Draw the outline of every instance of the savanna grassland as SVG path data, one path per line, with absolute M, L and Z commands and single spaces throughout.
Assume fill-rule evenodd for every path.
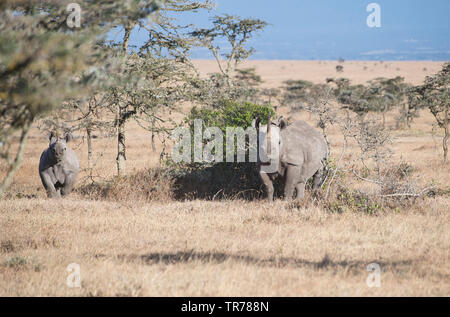
M 395 129 L 395 109 L 388 113 L 386 123 L 394 138 L 391 146 L 394 162 L 409 164 L 420 189 L 432 185 L 437 189 L 438 194 L 421 197 L 405 207 L 383 210 L 371 214 L 351 211 L 333 212 L 313 203 L 286 203 L 278 199 L 272 205 L 263 200 L 246 201 L 238 197 L 212 200 L 177 200 L 169 197 L 152 202 L 135 199 L 132 186 L 117 193 L 118 199 L 90 197 L 78 189 L 67 199 L 47 200 L 37 172 L 40 154 L 48 144 L 43 133 L 34 128 L 28 140 L 24 162 L 4 200 L 0 201 L 0 296 L 450 296 L 450 164 L 442 164 L 442 131 L 433 128 L 434 118 L 428 110 L 423 110 L 410 128 Z M 329 77 L 336 77 L 336 61 L 249 61 L 242 67 L 254 67 L 268 89 L 278 87 L 287 79 L 302 79 L 320 83 Z M 406 82 L 416 85 L 422 83 L 425 77 L 440 71 L 443 62 L 359 62 L 345 61 L 343 76 L 359 84 L 378 77 L 405 76 Z M 131 122 L 127 131 L 127 169 L 130 174 L 159 165 L 161 143 L 157 142 L 155 151 L 150 147 L 150 134 Z M 107 179 L 116 174 L 116 139 L 99 136 L 94 141 L 94 174 Z M 65 281 L 71 272 L 65 270 L 70 263 L 80 264 L 81 288 L 69 288 Z M 381 286 L 370 288 L 366 283 L 369 273 L 366 266 L 375 262 L 381 267 Z M 77 137 L 72 144 L 84 169 L 87 165 L 87 144 Z M 337 130 L 331 127 L 330 136 L 333 157 L 339 156 L 343 141 Z M 292 119 L 302 119 L 314 124 L 313 118 L 305 112 L 290 113 L 289 109 L 279 107 L 276 112 Z M 216 70 L 213 61 L 195 61 L 203 75 Z M 350 161 L 358 156 L 357 145 L 350 141 L 344 160 Z M 88 182 L 85 171 L 79 175 L 78 188 Z M 179 120 L 184 114 L 176 114 Z M 0 174 L 6 171 L 0 166 Z

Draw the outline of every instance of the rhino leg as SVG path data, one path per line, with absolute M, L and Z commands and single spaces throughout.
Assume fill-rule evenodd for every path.
M 273 183 L 270 177 L 267 173 L 261 172 L 260 171 L 260 175 L 261 179 L 265 186 L 267 191 L 269 203 L 274 201 L 274 190 Z
M 55 198 L 59 197 L 59 191 L 57 190 L 56 189 L 53 183 L 51 176 L 44 172 L 40 174 L 42 183 L 47 193 L 47 197 L 50 198 Z
M 304 198 L 305 192 L 306 183 L 298 183 L 296 186 L 296 190 L 297 194 L 296 199 L 299 200 Z
M 313 179 L 313 190 L 316 191 L 320 188 L 323 178 L 323 169 L 321 168 L 314 174 Z
M 299 182 L 301 172 L 301 168 L 299 166 L 289 165 L 287 168 L 285 178 L 285 201 L 289 201 L 293 199 L 295 189 L 302 185 L 303 183 L 303 187 L 305 186 L 305 182 Z M 300 196 L 301 193 L 298 193 L 298 196 Z M 302 198 L 303 197 L 298 197 L 298 198 Z
M 61 189 L 61 194 L 63 197 L 68 195 L 72 192 L 73 186 L 74 185 L 70 184 L 66 183 Z
M 47 191 L 47 197 L 50 198 L 59 198 L 61 197 L 59 188 L 58 190 L 52 191 Z
M 66 176 L 66 180 L 63 187 L 61 189 L 61 194 L 62 196 L 66 196 L 70 194 L 72 192 L 75 181 L 77 175 L 75 174 L 70 174 Z
M 316 197 L 320 197 L 321 195 L 321 187 L 325 181 L 326 179 L 326 172 L 322 163 L 320 167 L 314 175 L 313 178 L 313 193 Z

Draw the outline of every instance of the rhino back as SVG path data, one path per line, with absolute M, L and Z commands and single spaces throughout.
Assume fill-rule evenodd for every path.
M 282 131 L 282 151 L 283 159 L 286 163 L 293 164 L 313 163 L 315 162 L 319 163 L 327 154 L 327 147 L 326 142 L 322 134 L 308 124 L 304 121 L 297 121 Z

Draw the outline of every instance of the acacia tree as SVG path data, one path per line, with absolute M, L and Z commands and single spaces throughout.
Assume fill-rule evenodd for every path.
M 317 122 L 317 126 L 321 129 L 327 144 L 328 156 L 330 156 L 331 152 L 331 146 L 328 135 L 328 129 L 338 121 L 338 111 L 331 105 L 335 100 L 333 93 L 333 89 L 329 85 L 325 84 L 317 84 L 310 87 L 308 95 L 306 97 L 306 103 L 305 110 L 313 114 Z
M 411 120 L 418 115 L 410 110 L 408 106 L 408 91 L 411 86 L 405 82 L 405 77 L 398 76 L 394 78 L 382 78 L 378 79 L 380 85 L 382 90 L 382 97 L 384 100 L 385 105 L 382 109 L 383 113 L 383 125 L 385 121 L 385 112 L 389 110 L 393 107 L 398 107 L 400 114 L 397 120 L 405 123 L 410 128 Z
M 87 146 L 87 152 L 88 166 L 81 171 L 88 171 L 88 178 L 94 181 L 94 155 L 93 140 L 99 134 L 109 137 L 115 136 L 114 115 L 109 114 L 106 97 L 107 97 L 106 91 L 115 85 L 115 75 L 120 69 L 120 61 L 113 56 L 111 49 L 102 44 L 97 54 L 101 63 L 92 66 L 81 74 L 81 80 L 89 81 L 89 86 L 84 89 L 84 93 L 72 98 L 68 99 L 64 102 L 58 108 L 39 120 L 38 125 L 39 129 L 45 131 L 51 131 L 57 134 L 61 132 L 76 132 L 83 135 L 83 141 L 86 140 Z
M 254 68 L 247 68 L 245 69 L 236 69 L 236 71 L 235 80 L 249 86 L 250 87 L 256 87 L 262 83 L 263 83 L 261 76 L 256 73 L 256 69 Z
M 412 91 L 415 97 L 414 97 L 413 102 L 420 107 L 427 106 L 435 118 L 437 125 L 444 130 L 443 144 L 444 158 L 444 163 L 446 163 L 448 158 L 448 141 L 450 137 L 450 63 L 446 63 L 441 71 L 433 76 L 426 78 L 423 85 L 415 87 Z
M 351 85 L 350 79 L 342 78 L 334 79 L 329 77 L 326 81 L 335 85 L 333 91 L 337 101 L 341 104 L 343 109 L 349 109 L 358 115 L 360 123 L 363 123 L 366 116 L 369 112 L 376 112 L 385 107 L 385 102 L 390 99 L 384 95 L 382 88 L 377 82 L 367 85 L 357 84 L 359 85 Z
M 194 44 L 194 40 L 189 33 L 192 29 L 192 25 L 180 25 L 176 18 L 177 14 L 204 9 L 208 10 L 212 8 L 211 0 L 196 1 L 184 0 L 166 0 L 155 14 L 154 23 L 147 23 L 141 19 L 133 17 L 120 22 L 124 32 L 122 41 L 118 43 L 113 43 L 113 47 L 118 47 L 118 54 L 123 60 L 123 70 L 117 73 L 124 76 L 117 78 L 117 85 L 109 90 L 109 99 L 116 113 L 116 121 L 118 143 L 117 154 L 117 167 L 118 175 L 126 175 L 126 123 L 131 119 L 145 118 L 150 125 L 146 125 L 153 134 L 165 130 L 162 125 L 156 126 L 161 120 L 157 113 L 173 103 L 169 102 L 177 99 L 180 93 L 181 84 L 190 80 L 181 78 L 180 74 L 184 72 L 188 78 L 190 72 L 195 69 L 189 59 L 189 52 Z M 133 48 L 135 52 L 130 54 L 130 38 L 133 32 L 139 29 L 146 30 L 148 38 L 141 46 Z M 143 70 L 150 72 L 145 74 Z M 126 77 L 128 82 L 123 81 Z
M 92 45 L 92 38 L 97 35 L 91 30 L 69 31 L 65 22 L 67 17 L 66 7 L 64 1 L 1 1 L 0 6 L 0 146 L 0 158 L 6 162 L 6 174 L 2 176 L 0 184 L 0 198 L 4 193 L 11 183 L 16 171 L 20 168 L 27 138 L 33 123 L 37 117 L 59 106 L 64 99 L 80 94 L 88 82 L 75 77 L 84 69 L 96 62 L 95 49 Z M 13 137 L 16 133 L 20 134 L 17 150 L 13 145 Z
M 405 99 L 406 93 L 408 86 L 404 81 L 403 77 L 398 76 L 394 78 L 377 78 L 369 82 L 369 92 L 373 104 L 372 108 L 377 112 L 382 114 L 383 123 L 383 127 L 385 127 L 386 119 L 385 117 L 387 112 L 391 110 L 393 107 L 400 106 L 402 115 L 405 111 Z
M 7 162 L 6 175 L 0 184 L 0 196 L 5 192 L 12 180 L 14 174 L 20 166 L 27 137 L 31 127 L 36 118 L 54 109 L 60 108 L 68 99 L 76 99 L 89 93 L 86 87 L 92 87 L 95 76 L 83 76 L 84 71 L 103 64 L 105 60 L 101 58 L 102 44 L 107 33 L 111 28 L 129 20 L 143 20 L 158 8 L 158 0 L 145 1 L 140 0 L 118 1 L 101 0 L 97 1 L 84 1 L 79 8 L 81 12 L 75 9 L 71 0 L 2 0 L 0 4 L 0 104 L 1 121 L 0 134 L 1 158 Z M 12 144 L 12 136 L 18 130 L 21 134 L 18 148 L 14 155 Z
M 76 132 L 83 134 L 83 140 L 86 140 L 87 146 L 87 155 L 88 167 L 83 169 L 88 173 L 87 177 L 94 182 L 94 154 L 93 139 L 97 137 L 99 133 L 110 137 L 115 135 L 114 124 L 114 117 L 109 116 L 105 109 L 106 104 L 105 95 L 97 92 L 98 93 L 88 95 L 87 98 L 76 98 L 70 99 L 62 104 L 61 108 L 56 111 L 53 111 L 39 121 L 38 128 L 44 131 L 53 131 L 57 134 L 69 132 L 73 133 Z
M 258 93 L 259 97 L 259 101 L 263 103 L 264 104 L 269 104 L 269 105 L 273 104 L 274 100 L 276 101 L 279 99 L 281 92 L 281 90 L 277 88 L 262 88 L 264 89 L 260 89 Z
M 120 108 L 119 114 L 116 118 L 116 126 L 124 128 L 127 121 L 134 120 L 143 128 L 153 132 L 168 132 L 169 128 L 167 122 L 171 120 L 162 115 L 169 110 L 174 109 L 179 101 L 186 99 L 188 94 L 187 90 L 186 78 L 189 74 L 189 68 L 184 64 L 176 60 L 162 57 L 156 58 L 150 54 L 143 54 L 134 53 L 126 57 L 123 70 L 115 75 L 117 78 L 115 86 L 111 88 L 106 99 L 111 111 L 115 111 L 118 104 Z M 119 133 L 119 149 L 117 165 L 119 175 L 125 175 L 126 146 L 125 139 L 125 129 Z
M 210 50 L 217 62 L 221 75 L 225 77 L 227 85 L 232 86 L 232 75 L 237 65 L 251 56 L 254 52 L 254 47 L 246 48 L 247 43 L 257 32 L 261 31 L 267 26 L 267 22 L 257 19 L 245 19 L 227 14 L 222 16 L 215 16 L 212 22 L 214 27 L 210 28 L 198 29 L 192 32 L 191 35 L 198 39 L 202 45 Z M 224 39 L 227 40 L 230 47 L 225 53 L 218 44 L 219 41 Z
M 407 104 L 401 110 L 400 118 L 402 118 L 408 128 L 411 128 L 411 124 L 415 118 L 419 117 L 419 111 L 427 107 L 428 106 L 420 101 L 420 94 L 418 94 L 415 86 L 409 86 L 406 93 L 407 99 Z
M 282 96 L 282 104 L 290 107 L 292 111 L 296 111 L 304 109 L 309 98 L 310 90 L 314 85 L 312 82 L 304 80 L 286 80 L 283 87 L 284 92 Z

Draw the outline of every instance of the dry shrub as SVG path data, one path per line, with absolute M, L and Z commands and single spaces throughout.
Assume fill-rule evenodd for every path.
M 19 256 L 14 256 L 7 259 L 6 259 L 2 262 L 0 262 L 0 268 L 6 268 L 11 269 L 15 271 L 26 270 L 33 268 L 33 267 L 32 263 L 26 258 Z M 40 268 L 37 264 L 34 268 L 35 271 L 40 271 Z
M 384 210 L 382 202 L 376 196 L 365 193 L 359 190 L 353 190 L 340 185 L 334 196 L 325 201 L 322 201 L 322 206 L 328 211 L 334 213 L 354 212 L 358 212 L 367 214 L 372 215 Z
M 417 180 L 411 176 L 415 169 L 407 163 L 403 163 L 391 165 L 382 169 L 378 179 L 371 177 L 371 170 L 364 166 L 359 172 L 358 178 L 354 178 L 352 173 L 342 173 L 337 181 L 337 185 L 332 188 L 328 199 L 320 201 L 324 208 L 329 211 L 341 213 L 346 211 L 359 212 L 370 214 L 376 214 L 382 211 L 396 211 L 407 210 L 416 204 L 418 199 L 422 199 L 427 196 L 433 187 L 422 189 L 417 187 Z M 357 180 L 362 184 L 372 183 L 374 185 L 368 189 L 363 186 L 364 189 L 356 188 L 350 184 L 351 180 Z
M 310 187 L 309 189 L 311 190 L 305 190 L 305 195 L 303 199 L 295 199 L 287 204 L 286 209 L 292 211 L 305 210 L 309 210 L 317 206 L 320 206 L 324 200 L 324 198 L 323 191 L 313 192 Z
M 258 200 L 265 199 L 266 195 L 261 182 L 257 166 L 253 164 L 218 164 L 211 166 L 184 168 L 167 167 L 163 168 L 145 169 L 125 177 L 115 177 L 111 180 L 83 185 L 76 189 L 77 193 L 84 197 L 95 200 L 128 201 L 139 201 L 144 202 L 177 200 L 181 201 L 201 199 L 206 200 L 234 200 L 238 199 L 249 200 Z M 325 190 L 312 193 L 310 181 L 304 199 L 292 203 L 291 209 L 311 208 L 316 206 L 333 213 L 354 212 L 359 212 L 367 214 L 375 214 L 381 211 L 393 211 L 405 210 L 413 205 L 417 199 L 426 196 L 427 192 L 415 195 L 417 191 L 410 178 L 412 167 L 403 163 L 397 166 L 393 166 L 384 173 L 382 186 L 376 190 L 355 189 L 354 184 L 355 180 L 351 173 L 340 171 L 335 178 L 335 183 L 330 189 L 328 197 L 324 194 Z M 284 180 L 280 177 L 274 181 L 277 199 L 283 199 Z
M 449 197 L 450 199 L 450 187 L 444 188 L 436 188 L 438 187 L 431 189 L 430 190 L 427 194 L 428 197 Z
M 208 200 L 239 199 L 249 200 L 262 199 L 265 195 L 256 164 L 218 164 L 210 166 L 191 168 L 168 168 L 145 169 L 124 177 L 115 177 L 110 180 L 78 186 L 76 192 L 80 195 L 89 199 L 100 200 L 125 201 L 131 201 L 135 200 L 144 202 L 178 200 L 182 201 L 200 199 Z M 282 197 L 283 187 L 282 180 L 278 178 L 275 182 L 278 197 Z
M 15 248 L 14 244 L 11 240 L 7 240 L 5 241 L 1 241 L 0 244 L 0 253 L 5 253 L 14 252 L 16 248 Z
M 159 201 L 165 201 L 173 199 L 174 189 L 174 177 L 170 175 L 169 171 L 161 168 L 145 169 L 124 177 L 115 177 L 111 180 L 92 183 L 78 187 L 76 190 L 79 194 L 90 199 L 99 200 L 126 201 L 140 201 L 144 202 Z

